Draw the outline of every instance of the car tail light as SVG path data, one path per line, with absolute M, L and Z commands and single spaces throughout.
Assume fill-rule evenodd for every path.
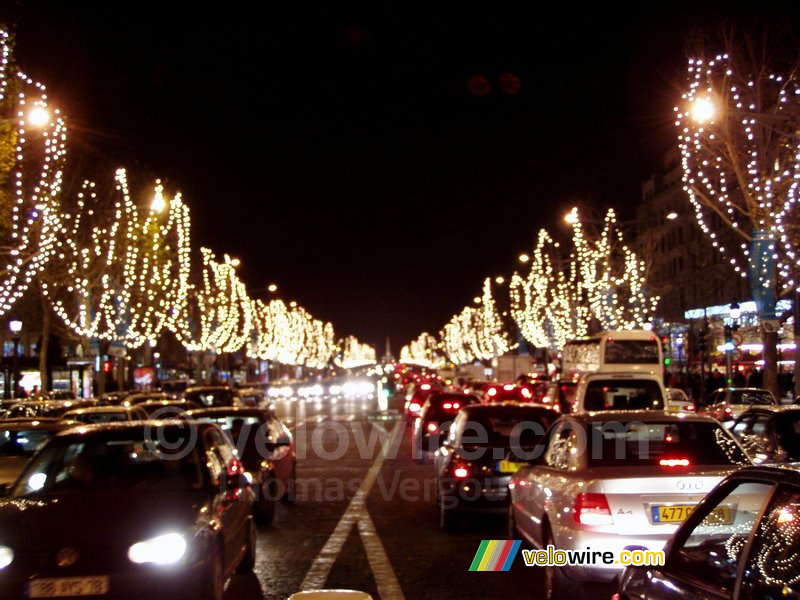
M 691 466 L 691 460 L 684 458 L 669 458 L 665 459 L 659 459 L 659 465 L 663 467 L 671 467 L 669 468 L 678 467 L 686 467 Z
M 683 412 L 684 411 L 691 412 L 696 412 L 696 406 L 693 404 L 687 404 L 682 407 Z
M 532 398 L 532 394 L 530 390 L 526 388 L 521 388 L 520 392 L 523 397 L 528 399 Z
M 232 458 L 229 463 L 227 471 L 228 476 L 233 476 L 239 474 L 243 474 L 245 471 L 243 465 L 240 460 L 236 458 Z
M 452 403 L 447 402 L 449 403 L 443 403 L 443 409 L 450 409 L 453 407 Z
M 729 416 L 732 415 L 732 410 L 730 407 L 726 407 L 724 410 L 724 414 Z
M 459 409 L 460 407 L 460 403 L 456 402 L 455 402 L 452 404 L 452 408 L 455 410 Z
M 605 494 L 591 493 L 582 493 L 577 496 L 574 507 L 574 520 L 578 523 L 584 525 L 608 525 L 613 524 L 613 518 Z
M 408 406 L 409 412 L 413 413 L 417 413 L 421 410 L 421 405 L 417 402 L 410 402 Z
M 503 389 L 506 391 L 513 391 L 514 387 L 515 386 L 511 384 L 507 384 L 503 386 Z
M 419 388 L 423 391 L 428 391 L 431 389 L 431 385 L 429 384 L 422 384 Z
M 469 469 L 464 466 L 457 466 L 453 472 L 454 476 L 458 479 L 466 479 L 469 475 Z
M 498 392 L 496 388 L 490 388 L 487 393 L 490 397 L 492 397 L 496 396 Z
M 431 433 L 436 432 L 438 429 L 438 423 L 434 422 L 431 422 L 427 424 L 427 431 Z

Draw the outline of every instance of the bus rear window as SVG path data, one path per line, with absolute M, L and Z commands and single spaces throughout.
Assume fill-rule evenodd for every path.
M 607 340 L 605 348 L 605 353 L 604 362 L 607 364 L 659 364 L 659 351 L 658 342 L 654 340 Z

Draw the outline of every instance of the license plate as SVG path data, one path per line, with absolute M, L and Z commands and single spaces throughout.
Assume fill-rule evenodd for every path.
M 502 460 L 498 462 L 498 468 L 499 472 L 504 473 L 514 473 L 518 471 L 521 467 L 521 463 L 516 462 L 512 461 Z
M 109 576 L 88 576 L 86 577 L 54 578 L 47 578 L 35 579 L 29 582 L 28 593 L 28 598 L 42 598 L 101 595 L 107 594 L 109 590 Z
M 693 511 L 695 507 L 694 505 L 671 505 L 667 506 L 661 505 L 651 507 L 653 523 L 676 523 L 681 522 L 688 518 Z M 731 522 L 729 507 L 716 507 L 709 515 L 706 519 L 715 523 L 722 524 L 727 524 Z

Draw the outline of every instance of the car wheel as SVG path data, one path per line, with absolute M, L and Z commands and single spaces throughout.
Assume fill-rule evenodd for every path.
M 214 543 L 213 555 L 207 570 L 206 577 L 206 581 L 204 586 L 203 595 L 204 600 L 223 600 L 225 583 L 224 578 L 221 552 Z
M 263 525 L 268 525 L 273 522 L 275 513 L 277 500 L 276 495 L 276 489 L 274 483 L 270 482 L 266 486 L 262 486 L 259 499 L 255 506 L 254 515 L 258 524 Z
M 252 520 L 248 521 L 247 543 L 245 553 L 237 567 L 237 573 L 246 573 L 252 571 L 256 562 L 257 531 L 255 525 Z
M 290 503 L 295 501 L 296 475 L 296 463 L 292 467 L 291 475 L 287 482 L 287 488 L 284 494 L 281 499 L 286 503 Z
M 552 565 L 545 567 L 545 598 L 548 600 L 570 600 L 580 597 L 578 587 L 573 581 L 566 577 L 561 567 Z M 549 545 L 555 546 L 552 533 L 547 528 L 546 530 L 544 546 L 545 550 Z

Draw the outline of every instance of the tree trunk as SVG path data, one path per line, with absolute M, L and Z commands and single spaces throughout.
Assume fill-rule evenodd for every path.
M 51 391 L 52 385 L 48 361 L 52 313 L 48 302 L 40 286 L 39 291 L 40 300 L 42 311 L 42 320 L 41 341 L 39 347 L 39 364 L 41 391 Z
M 793 352 L 794 360 L 794 396 L 795 402 L 800 396 L 800 360 L 797 359 L 800 357 L 800 306 L 800 292 L 796 291 L 793 300 L 793 340 L 795 347 Z
M 776 398 L 780 398 L 780 391 L 778 381 L 778 354 L 777 350 L 778 336 L 777 330 L 768 332 L 762 329 L 763 357 L 764 361 L 763 380 L 762 387 L 772 391 Z

